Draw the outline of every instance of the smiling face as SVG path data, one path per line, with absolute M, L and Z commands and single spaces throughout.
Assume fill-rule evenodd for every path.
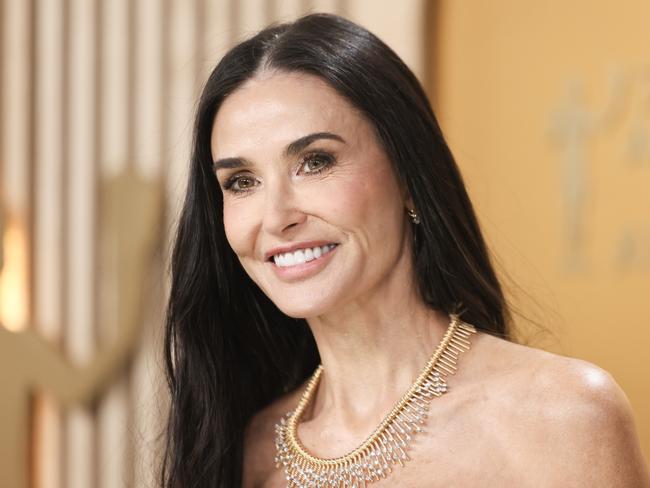
M 332 88 L 315 75 L 267 71 L 254 77 L 225 99 L 215 118 L 211 142 L 216 174 L 223 193 L 223 218 L 227 239 L 248 275 L 285 314 L 295 317 L 313 317 L 343 306 L 354 300 L 367 299 L 397 268 L 410 265 L 408 226 L 405 206 L 409 206 L 388 158 L 374 134 L 372 124 Z

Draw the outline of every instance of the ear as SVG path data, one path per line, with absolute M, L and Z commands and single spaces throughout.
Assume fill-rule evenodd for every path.
M 408 192 L 408 188 L 404 194 L 404 198 L 405 206 L 408 209 L 414 209 L 415 205 L 409 191 Z
M 411 197 L 408 195 L 406 200 L 405 203 L 405 207 L 408 209 L 414 209 L 415 207 L 415 206 Z
M 402 196 L 404 202 L 405 208 L 409 209 L 413 209 L 414 205 L 413 200 L 410 194 L 410 192 L 406 184 L 405 183 L 401 183 L 400 185 Z

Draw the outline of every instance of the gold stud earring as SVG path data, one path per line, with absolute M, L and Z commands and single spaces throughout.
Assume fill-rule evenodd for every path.
M 419 216 L 415 210 L 416 209 L 407 209 L 407 212 L 413 224 L 420 224 L 421 221 Z

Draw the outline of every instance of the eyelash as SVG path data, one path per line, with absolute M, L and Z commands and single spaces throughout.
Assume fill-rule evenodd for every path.
M 304 156 L 300 162 L 299 167 L 302 168 L 307 162 L 318 161 L 324 164 L 318 168 L 307 173 L 310 176 L 318 174 L 330 168 L 334 163 L 334 158 L 332 155 L 322 152 L 317 152 L 313 153 L 310 153 Z M 253 179 L 252 175 L 240 174 L 235 174 L 227 179 L 222 188 L 236 194 L 241 194 L 250 191 L 250 189 L 241 189 L 233 188 L 236 182 L 242 179 Z

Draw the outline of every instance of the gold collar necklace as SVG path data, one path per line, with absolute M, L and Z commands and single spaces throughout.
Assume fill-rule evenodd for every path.
M 314 372 L 295 410 L 287 413 L 276 426 L 276 467 L 284 465 L 288 488 L 326 487 L 361 487 L 385 477 L 392 471 L 392 466 L 398 463 L 402 466 L 410 459 L 407 454 L 408 446 L 414 434 L 421 431 L 426 419 L 430 401 L 448 391 L 445 376 L 455 373 L 457 360 L 461 353 L 470 349 L 469 336 L 477 331 L 473 325 L 463 322 L 454 314 L 450 314 L 450 323 L 443 338 L 419 376 L 397 404 L 370 436 L 358 447 L 344 456 L 326 459 L 316 457 L 308 453 L 297 437 L 297 425 L 306 407 L 312 400 L 323 369 L 322 363 Z

